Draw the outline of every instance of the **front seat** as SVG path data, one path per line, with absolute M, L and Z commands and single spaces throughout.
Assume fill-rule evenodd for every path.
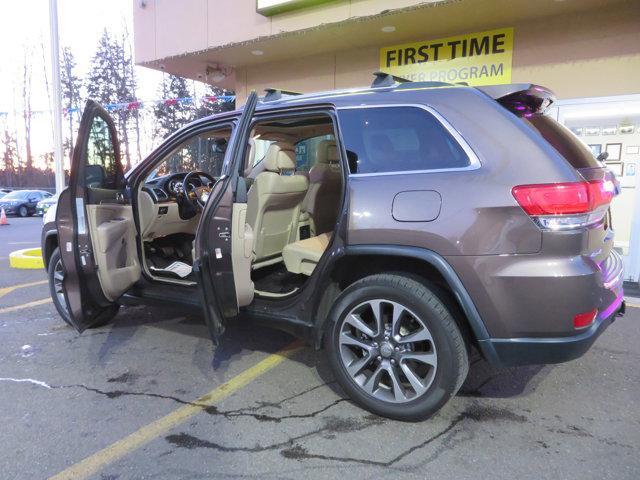
M 342 178 L 336 142 L 332 140 L 323 140 L 317 144 L 316 155 L 316 162 L 309 172 L 309 189 L 303 205 L 303 211 L 309 214 L 313 222 L 315 235 L 333 231 L 336 223 L 342 190 Z
M 264 171 L 258 174 L 248 192 L 247 223 L 252 227 L 254 234 L 254 266 L 262 266 L 275 263 L 281 259 L 282 251 L 287 244 L 296 239 L 296 230 L 302 202 L 308 189 L 308 179 L 304 176 L 295 174 L 295 153 L 293 145 L 282 142 L 275 142 L 269 146 L 264 159 Z

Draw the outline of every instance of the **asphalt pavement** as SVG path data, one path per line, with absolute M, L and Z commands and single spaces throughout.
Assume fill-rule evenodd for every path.
M 109 479 L 302 478 L 306 480 L 331 478 L 456 479 L 639 479 L 640 471 L 640 299 L 606 331 L 583 358 L 563 365 L 495 370 L 476 357 L 462 391 L 434 419 L 419 423 L 401 423 L 374 416 L 351 403 L 336 386 L 323 354 L 307 346 L 280 354 L 294 339 L 284 333 L 241 322 L 231 326 L 221 346 L 214 349 L 200 316 L 161 307 L 123 307 L 112 325 L 78 334 L 62 322 L 49 301 L 44 271 L 9 269 L 8 252 L 39 245 L 41 218 L 9 219 L 11 225 L 0 230 L 0 479 L 76 478 Z

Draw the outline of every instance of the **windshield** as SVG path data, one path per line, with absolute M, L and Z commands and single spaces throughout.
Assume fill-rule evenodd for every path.
M 13 191 L 2 197 L 4 201 L 5 200 L 18 199 L 23 199 L 27 198 L 30 192 L 28 191 Z
M 59 194 L 55 194 L 55 195 L 43 198 L 42 202 L 48 202 L 46 203 L 52 202 L 56 202 L 58 199 Z

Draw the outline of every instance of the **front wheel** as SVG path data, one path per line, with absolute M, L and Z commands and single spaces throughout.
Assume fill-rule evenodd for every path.
M 70 318 L 67 304 L 63 289 L 64 271 L 59 248 L 56 248 L 50 257 L 48 269 L 48 277 L 51 297 L 55 307 L 65 323 L 72 326 Z M 115 304 L 100 314 L 100 319 L 89 328 L 96 328 L 105 325 L 113 319 L 119 310 L 119 305 Z
M 21 206 L 18 211 L 19 216 L 23 218 L 28 216 L 28 210 L 26 206 Z
M 340 295 L 330 313 L 326 343 L 330 363 L 339 383 L 352 399 L 371 412 L 390 418 L 407 421 L 415 421 L 428 418 L 438 411 L 461 387 L 468 372 L 469 364 L 465 341 L 452 315 L 433 289 L 411 278 L 394 274 L 379 274 L 362 279 L 350 286 Z

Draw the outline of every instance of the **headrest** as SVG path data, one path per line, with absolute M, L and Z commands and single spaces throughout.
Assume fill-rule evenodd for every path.
M 296 160 L 294 148 L 292 145 L 282 142 L 276 142 L 271 144 L 268 149 L 264 159 L 264 164 L 265 170 L 273 172 L 280 172 L 284 170 L 294 170 L 296 165 L 295 160 Z
M 318 143 L 316 154 L 316 163 L 327 164 L 338 163 L 339 158 L 336 143 L 334 140 L 323 140 Z

